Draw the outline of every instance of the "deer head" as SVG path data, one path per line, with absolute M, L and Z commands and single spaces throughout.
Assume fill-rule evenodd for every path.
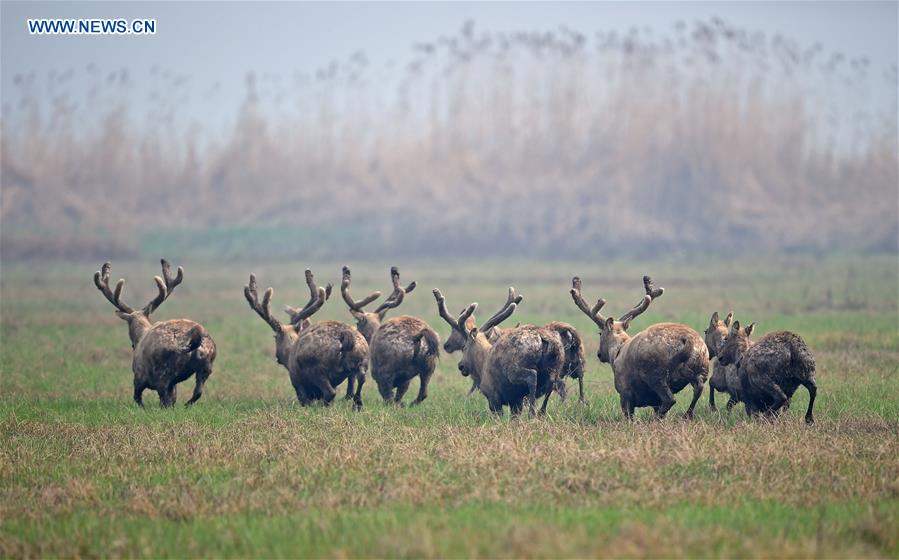
M 309 317 L 319 310 L 327 299 L 330 292 L 330 285 L 326 288 L 315 286 L 312 272 L 308 268 L 305 272 L 307 284 L 310 290 L 310 299 L 302 309 L 298 309 L 287 306 L 285 310 L 290 318 L 290 322 L 284 325 L 271 314 L 271 301 L 273 294 L 273 288 L 269 287 L 265 292 L 260 303 L 258 296 L 258 289 L 255 274 L 250 274 L 249 283 L 244 289 L 244 294 L 250 306 L 269 326 L 275 334 L 276 352 L 277 362 L 283 366 L 288 367 L 290 351 L 300 334 L 309 324 Z
M 120 278 L 114 288 L 110 288 L 109 283 L 111 266 L 109 262 L 104 263 L 99 271 L 94 273 L 94 282 L 96 286 L 110 303 L 116 308 L 116 315 L 129 323 L 129 337 L 130 337 L 133 349 L 152 324 L 150 316 L 168 297 L 183 280 L 183 267 L 178 267 L 176 275 L 172 277 L 170 264 L 165 259 L 161 259 L 162 277 L 158 276 L 153 277 L 158 289 L 158 295 L 142 308 L 137 311 L 123 301 L 122 296 L 125 280 Z
M 714 358 L 717 354 L 718 350 L 727 334 L 733 315 L 731 311 L 722 322 L 720 319 L 717 311 L 711 316 L 709 325 L 704 333 L 704 340 L 708 348 L 710 358 Z
M 378 329 L 388 310 L 398 307 L 403 301 L 405 296 L 416 288 L 416 282 L 412 282 L 405 287 L 400 286 L 400 275 L 396 266 L 391 267 L 391 278 L 393 290 L 390 296 L 372 312 L 364 312 L 364 307 L 380 297 L 381 292 L 377 291 L 358 301 L 354 300 L 350 294 L 351 270 L 345 265 L 342 270 L 341 295 L 348 306 L 350 312 L 357 321 L 357 329 L 369 343 L 373 335 Z
M 742 328 L 739 321 L 734 321 L 729 332 L 718 349 L 718 360 L 720 364 L 725 365 L 735 364 L 738 365 L 743 356 L 752 344 L 749 338 L 754 328 L 754 323 L 749 324 L 746 328 Z
M 626 332 L 632 320 L 647 310 L 652 302 L 664 293 L 664 288 L 654 288 L 650 276 L 644 276 L 643 281 L 645 294 L 639 303 L 616 320 L 612 317 L 603 317 L 600 312 L 606 301 L 600 297 L 591 308 L 586 302 L 581 293 L 581 280 L 578 276 L 573 278 L 570 293 L 577 307 L 595 323 L 600 329 L 600 345 L 598 356 L 601 362 L 610 363 L 630 337 Z

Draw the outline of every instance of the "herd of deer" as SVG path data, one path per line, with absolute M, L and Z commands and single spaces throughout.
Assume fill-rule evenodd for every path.
M 749 415 L 775 415 L 789 407 L 790 399 L 800 384 L 810 393 L 805 422 L 812 423 L 816 391 L 815 362 L 802 338 L 790 332 L 773 332 L 754 342 L 749 339 L 755 324 L 743 327 L 729 315 L 723 320 L 714 312 L 704 336 L 684 324 L 657 323 L 634 335 L 627 333 L 632 320 L 647 310 L 665 291 L 643 276 L 644 294 L 638 304 L 617 319 L 600 315 L 606 301 L 599 298 L 592 307 L 583 299 L 580 278 L 573 278 L 570 293 L 577 307 L 600 328 L 598 360 L 611 366 L 623 414 L 630 419 L 636 407 L 652 407 L 660 419 L 675 405 L 674 395 L 689 384 L 694 392 L 685 416 L 690 418 L 708 377 L 710 357 L 718 360 L 711 381 L 709 405 L 714 409 L 715 390 L 729 394 L 728 410 L 741 401 Z M 388 311 L 398 307 L 416 286 L 414 281 L 403 288 L 397 267 L 391 268 L 392 294 L 372 312 L 364 309 L 382 295 L 377 291 L 357 301 L 350 295 L 351 271 L 343 267 L 340 293 L 356 323 L 355 327 L 336 321 L 309 321 L 330 297 L 332 286 L 318 287 L 310 270 L 305 273 L 310 298 L 303 308 L 285 307 L 289 322 L 283 323 L 271 314 L 272 287 L 265 290 L 260 302 L 255 274 L 243 290 L 250 307 L 274 330 L 276 361 L 287 369 L 299 402 L 303 405 L 319 400 L 331 405 L 340 384 L 347 381 L 346 397 L 356 410 L 362 408 L 362 390 L 369 366 L 384 402 L 400 404 L 414 377 L 420 378 L 419 392 L 412 404 L 424 402 L 439 354 L 440 336 L 423 320 L 406 315 L 385 319 Z M 584 344 L 573 326 L 560 322 L 504 328 L 498 326 L 513 314 L 522 297 L 511 287 L 503 307 L 479 327 L 475 323 L 476 302 L 467 306 L 455 318 L 448 312 L 445 298 L 437 288 L 433 290 L 439 316 L 452 328 L 443 350 L 462 353 L 458 368 L 487 399 L 490 410 L 500 414 L 506 405 L 514 416 L 521 413 L 526 401 L 530 415 L 537 415 L 536 400 L 543 397 L 540 413 L 544 413 L 553 390 L 565 399 L 565 377 L 578 380 L 580 401 L 584 402 L 583 378 L 585 369 Z M 134 399 L 141 407 L 143 390 L 156 390 L 163 406 L 174 406 L 177 384 L 196 374 L 196 385 L 187 406 L 200 399 L 217 353 L 215 344 L 204 326 L 186 319 L 152 322 L 150 316 L 184 279 L 181 266 L 173 277 L 169 263 L 162 259 L 162 276 L 154 277 L 159 294 L 139 311 L 122 302 L 124 279 L 110 289 L 108 262 L 94 276 L 95 285 L 128 324 L 133 351 Z

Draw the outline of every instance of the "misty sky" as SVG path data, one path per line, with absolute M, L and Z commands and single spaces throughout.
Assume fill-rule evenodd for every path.
M 103 72 L 127 68 L 138 93 L 149 87 L 148 73 L 153 66 L 188 76 L 195 90 L 217 93 L 186 103 L 192 118 L 205 123 L 218 123 L 232 117 L 244 93 L 243 78 L 248 71 L 289 77 L 296 72 L 311 73 L 335 59 L 343 59 L 362 49 L 374 65 L 401 64 L 409 59 L 411 44 L 456 32 L 467 19 L 475 20 L 477 28 L 495 31 L 530 30 L 551 31 L 562 25 L 586 33 L 639 26 L 666 33 L 676 21 L 719 16 L 734 25 L 788 36 L 807 46 L 819 41 L 827 49 L 870 58 L 876 70 L 897 64 L 897 2 L 649 2 L 569 3 L 321 3 L 196 2 L 172 3 L 56 2 L 1 2 L 2 9 L 2 88 L 4 103 L 8 109 L 14 76 L 34 72 L 36 77 L 72 69 L 82 73 L 90 62 Z M 156 18 L 156 36 L 29 36 L 24 20 L 37 17 Z

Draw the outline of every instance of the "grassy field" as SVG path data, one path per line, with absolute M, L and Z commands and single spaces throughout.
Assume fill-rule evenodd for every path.
M 417 280 L 419 288 L 408 297 L 401 311 L 428 319 L 444 337 L 449 328 L 437 318 L 430 288 L 441 287 L 452 311 L 477 300 L 486 316 L 505 300 L 505 288 L 513 283 L 526 298 L 511 322 L 570 321 L 588 340 L 587 405 L 553 398 L 547 418 L 512 420 L 490 416 L 483 396 L 464 397 L 469 383 L 456 372 L 457 355 L 443 355 L 424 406 L 402 409 L 384 407 L 371 380 L 365 386 L 365 410 L 355 414 L 344 400 L 331 407 L 298 407 L 285 371 L 274 362 L 271 331 L 248 307 L 240 293 L 250 271 L 275 289 L 274 306 L 302 304 L 306 298 L 301 269 L 308 264 L 185 264 L 186 280 L 155 318 L 188 316 L 205 324 L 219 345 L 217 368 L 200 403 L 190 409 L 161 410 L 151 392 L 142 411 L 131 402 L 130 348 L 126 328 L 94 287 L 90 276 L 100 265 L 5 263 L 2 272 L 0 414 L 0 556 L 429 557 L 462 556 L 509 557 L 634 556 L 899 557 L 899 330 L 897 326 L 897 266 L 896 257 L 829 257 L 710 263 L 477 263 L 399 263 L 404 281 Z M 567 292 L 572 274 L 582 275 L 587 298 L 606 297 L 609 313 L 620 314 L 639 300 L 643 272 L 651 273 L 667 293 L 631 327 L 633 332 L 657 321 L 676 320 L 703 330 L 712 312 L 733 310 L 740 321 L 757 321 L 757 334 L 785 328 L 802 334 L 817 358 L 819 390 L 814 427 L 801 423 L 808 395 L 800 388 L 788 417 L 773 423 L 747 420 L 740 407 L 731 413 L 707 409 L 707 388 L 693 422 L 671 417 L 656 423 L 644 409 L 633 424 L 622 421 L 608 367 L 597 362 L 595 329 L 574 307 Z M 140 306 L 153 295 L 153 263 L 113 263 L 113 278 L 126 277 L 125 300 Z M 354 293 L 389 288 L 387 263 L 354 263 Z M 340 299 L 331 298 L 317 318 L 350 319 Z M 313 263 L 319 281 L 339 281 L 339 263 Z M 687 408 L 689 391 L 680 393 L 675 411 Z M 192 380 L 181 386 L 180 403 L 188 397 Z

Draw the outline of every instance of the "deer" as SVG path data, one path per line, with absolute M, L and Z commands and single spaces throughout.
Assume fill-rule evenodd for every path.
M 514 288 L 510 288 L 510 298 L 498 311 L 479 328 L 470 324 L 469 320 L 477 307 L 477 303 L 472 303 L 455 318 L 448 313 L 444 297 L 438 288 L 433 290 L 440 317 L 454 330 L 465 335 L 466 341 L 462 349 L 462 357 L 458 367 L 462 376 L 471 376 L 477 386 L 486 398 L 491 412 L 501 416 L 504 406 L 509 406 L 511 414 L 516 418 L 522 411 L 526 399 L 530 416 L 536 416 L 536 398 L 546 395 L 539 413 L 544 415 L 551 391 L 559 388 L 564 349 L 557 335 L 543 327 L 528 325 L 507 330 L 492 344 L 485 333 L 512 315 L 520 299 L 514 297 Z
M 451 329 L 450 335 L 444 343 L 444 350 L 449 354 L 462 350 L 468 337 L 466 333 L 475 327 L 475 319 L 474 315 L 470 315 L 467 320 L 463 330 Z M 498 326 L 494 326 L 483 333 L 487 336 L 489 342 L 494 343 L 502 336 L 507 329 Z M 515 294 L 513 289 L 511 289 L 506 303 L 503 308 L 514 301 L 517 304 L 521 302 L 522 297 Z M 472 384 L 466 396 L 471 396 L 478 388 L 476 380 L 472 379 Z M 520 326 L 520 323 L 515 326 Z
M 582 404 L 586 402 L 584 394 L 583 377 L 586 363 L 582 338 L 573 326 L 564 322 L 554 321 L 543 326 L 557 335 L 565 351 L 561 378 L 570 377 L 577 380 L 579 385 L 579 400 Z M 462 330 L 468 332 L 475 327 L 475 318 L 472 314 L 467 320 L 463 330 L 451 329 L 451 333 L 444 345 L 444 349 L 448 354 L 463 349 L 467 335 L 462 334 Z M 485 331 L 485 335 L 490 343 L 495 344 L 508 329 L 499 326 L 495 326 Z M 501 311 L 513 302 L 519 305 L 522 300 L 522 296 L 516 294 L 513 288 L 510 288 L 507 300 Z M 478 388 L 477 381 L 472 377 L 472 384 L 467 395 L 472 395 Z M 558 387 L 561 398 L 565 399 L 564 383 Z M 519 322 L 514 328 L 522 327 Z
M 780 331 L 769 333 L 754 343 L 749 338 L 754 328 L 754 322 L 742 328 L 739 321 L 734 321 L 729 332 L 718 349 L 718 362 L 726 366 L 735 366 L 740 383 L 740 396 L 750 417 L 762 414 L 774 416 L 787 409 L 791 398 L 800 384 L 809 392 L 809 402 L 805 417 L 806 424 L 814 424 L 813 409 L 817 393 L 815 361 L 807 345 L 799 335 L 788 331 Z
M 404 300 L 406 295 L 415 289 L 417 283 L 413 282 L 404 287 L 400 285 L 400 274 L 396 266 L 391 267 L 390 273 L 393 291 L 373 312 L 366 312 L 363 308 L 380 297 L 381 293 L 377 291 L 360 300 L 354 300 L 350 292 L 351 274 L 349 267 L 344 266 L 342 270 L 341 295 L 357 323 L 356 327 L 369 344 L 372 376 L 377 383 L 379 392 L 385 403 L 403 406 L 403 399 L 413 379 L 419 377 L 419 389 L 417 397 L 412 402 L 413 406 L 421 404 L 428 396 L 428 386 L 435 369 L 439 353 L 440 340 L 436 332 L 424 321 L 416 317 L 402 315 L 385 320 L 387 312 L 398 307 Z
M 729 397 L 726 407 L 729 412 L 739 401 L 739 380 L 737 376 L 736 367 L 732 365 L 723 365 L 717 358 L 718 350 L 727 334 L 734 314 L 730 312 L 722 321 L 716 310 L 711 317 L 709 325 L 704 333 L 704 340 L 708 348 L 710 359 L 715 359 L 716 363 L 709 382 L 709 408 L 716 411 L 715 396 L 716 391 L 727 393 Z
M 701 336 L 689 326 L 673 323 L 657 323 L 632 336 L 627 332 L 632 320 L 646 311 L 654 300 L 662 296 L 664 288 L 653 288 L 651 277 L 643 276 L 645 294 L 639 303 L 616 320 L 612 317 L 603 317 L 600 312 L 606 301 L 600 298 L 591 308 L 581 295 L 581 278 L 573 277 L 570 293 L 576 306 L 600 328 L 599 361 L 611 365 L 616 390 L 619 394 L 621 409 L 627 419 L 632 419 L 636 407 L 653 407 L 657 419 L 662 419 L 676 402 L 674 395 L 688 385 L 693 386 L 693 398 L 684 416 L 691 419 L 695 406 L 701 395 L 709 371 L 709 351 Z
M 216 345 L 203 325 L 187 319 L 177 319 L 153 322 L 151 316 L 183 280 L 184 275 L 183 268 L 179 266 L 173 277 L 169 261 L 161 258 L 162 276 L 153 277 L 159 293 L 141 309 L 136 310 L 122 300 L 125 280 L 121 278 L 112 289 L 109 284 L 111 263 L 106 261 L 98 272 L 94 272 L 94 285 L 115 308 L 117 316 L 127 322 L 133 352 L 132 363 L 134 392 L 133 399 L 138 406 L 143 407 L 143 392 L 148 389 L 157 391 L 162 408 L 176 405 L 176 385 L 195 375 L 195 385 L 193 393 L 186 406 L 191 406 L 201 398 L 206 381 L 213 374 L 213 365 L 216 355 Z
M 250 274 L 249 283 L 244 288 L 244 294 L 249 305 L 269 326 L 275 334 L 275 354 L 277 362 L 288 370 L 291 383 L 301 406 L 307 406 L 318 400 L 330 407 L 336 395 L 335 387 L 345 380 L 355 380 L 355 392 L 351 395 L 354 411 L 363 409 L 361 394 L 366 375 L 369 348 L 365 338 L 355 329 L 341 322 L 328 320 L 312 323 L 310 319 L 323 305 L 330 295 L 331 287 L 316 287 L 312 271 L 306 268 L 305 277 L 310 293 L 310 299 L 303 308 L 284 307 L 290 319 L 289 324 L 283 324 L 271 314 L 271 302 L 274 291 L 270 286 L 259 301 L 256 274 Z

